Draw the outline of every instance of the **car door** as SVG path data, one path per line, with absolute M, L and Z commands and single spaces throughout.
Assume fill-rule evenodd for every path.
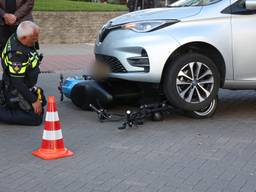
M 232 26 L 233 51 L 233 57 L 234 75 L 234 79 L 240 81 L 256 80 L 256 41 L 256 10 L 247 10 L 245 4 L 245 0 L 238 0 L 231 6 L 232 16 L 231 22 Z

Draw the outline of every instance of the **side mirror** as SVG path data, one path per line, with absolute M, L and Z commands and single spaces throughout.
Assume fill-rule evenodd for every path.
M 256 10 L 256 0 L 245 0 L 245 5 L 246 9 L 251 10 Z

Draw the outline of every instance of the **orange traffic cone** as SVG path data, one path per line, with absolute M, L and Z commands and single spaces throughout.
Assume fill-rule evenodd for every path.
M 48 99 L 47 111 L 46 116 L 42 141 L 41 147 L 37 150 L 32 152 L 32 154 L 46 160 L 50 160 L 60 158 L 71 156 L 73 155 L 73 152 L 64 147 L 64 140 L 62 134 L 61 127 L 58 114 L 57 109 L 55 98 L 54 96 L 49 96 Z

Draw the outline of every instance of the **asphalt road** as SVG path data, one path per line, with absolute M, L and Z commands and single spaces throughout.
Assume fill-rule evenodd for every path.
M 70 100 L 66 99 L 62 102 L 58 101 L 57 105 L 66 147 L 76 154 L 72 157 L 49 161 L 42 160 L 31 155 L 31 152 L 40 146 L 44 125 L 36 127 L 19 126 L 0 124 L 0 192 L 40 191 L 59 192 L 79 191 L 88 192 L 198 192 L 256 192 L 256 182 L 256 95 L 256 91 L 225 91 L 221 90 L 217 112 L 213 118 L 202 120 L 195 120 L 184 116 L 175 110 L 162 122 L 152 122 L 148 119 L 143 126 L 130 128 L 123 130 L 116 129 L 122 122 L 108 123 L 99 123 L 94 112 L 82 111 L 73 105 Z M 39 84 L 44 88 L 47 95 L 54 95 L 58 98 L 57 86 L 59 73 L 45 73 L 40 76 Z M 124 112 L 126 108 L 121 106 L 114 111 Z

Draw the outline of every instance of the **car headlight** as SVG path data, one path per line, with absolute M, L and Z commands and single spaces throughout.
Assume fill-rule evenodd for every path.
M 180 21 L 176 20 L 153 20 L 151 21 L 141 21 L 128 23 L 121 25 L 121 28 L 124 29 L 128 29 L 132 30 L 136 32 L 142 32 L 140 33 L 153 31 L 176 23 Z

